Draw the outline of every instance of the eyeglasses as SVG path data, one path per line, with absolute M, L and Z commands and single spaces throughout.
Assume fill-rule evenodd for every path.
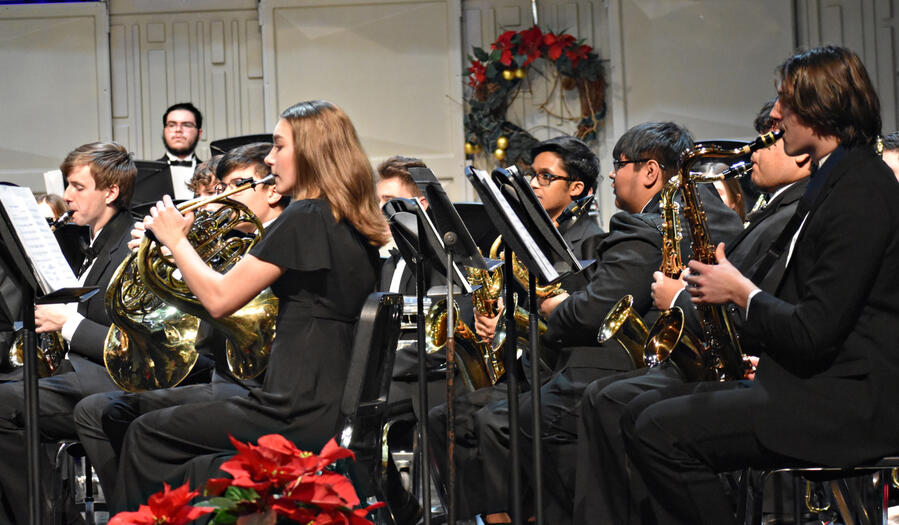
M 526 174 L 527 180 L 532 181 L 536 177 L 539 186 L 546 187 L 550 185 L 553 181 L 558 180 L 564 180 L 568 181 L 573 180 L 569 177 L 566 177 L 554 175 L 548 173 L 542 172 L 536 172 L 532 170 L 528 170 Z
M 241 178 L 235 179 L 227 183 L 221 182 L 215 185 L 214 189 L 216 194 L 221 194 L 229 189 L 236 188 L 243 185 L 253 181 L 255 179 L 252 177 L 247 177 L 245 178 Z
M 192 130 L 197 128 L 197 124 L 190 122 L 178 122 L 170 121 L 165 123 L 165 129 L 172 130 L 178 128 L 180 128 L 188 130 Z
M 627 160 L 613 160 L 613 166 L 615 171 L 620 170 L 624 166 L 628 164 L 635 163 L 639 163 L 646 162 L 653 159 L 643 158 L 645 159 Z

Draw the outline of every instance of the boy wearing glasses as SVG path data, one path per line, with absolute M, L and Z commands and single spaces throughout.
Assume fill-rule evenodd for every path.
M 196 156 L 194 152 L 202 133 L 202 125 L 203 117 L 199 110 L 190 102 L 186 102 L 171 105 L 163 115 L 163 138 L 166 154 L 158 160 L 169 163 L 173 181 L 174 198 L 178 200 L 185 200 L 192 198 L 192 192 L 188 187 L 197 164 L 201 162 Z

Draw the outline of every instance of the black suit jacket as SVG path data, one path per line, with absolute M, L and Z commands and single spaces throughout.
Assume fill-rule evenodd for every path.
M 83 386 L 87 389 L 98 391 L 96 387 L 112 384 L 103 364 L 103 350 L 105 338 L 111 323 L 105 307 L 105 293 L 113 274 L 129 252 L 127 245 L 129 239 L 132 222 L 130 215 L 122 210 L 104 227 L 104 231 L 109 228 L 108 239 L 97 256 L 85 280 L 85 286 L 98 286 L 100 291 L 84 303 L 79 304 L 78 312 L 85 317 L 76 330 L 69 344 L 70 349 L 69 358 Z
M 597 259 L 590 281 L 584 290 L 573 293 L 553 311 L 548 320 L 548 329 L 543 339 L 549 346 L 597 346 L 596 338 L 599 328 L 611 307 L 626 294 L 634 295 L 634 308 L 642 316 L 653 308 L 650 293 L 652 275 L 661 265 L 662 223 L 658 193 L 646 206 L 641 214 L 620 212 L 611 217 L 609 233 L 602 237 L 597 248 Z M 716 192 L 701 184 L 699 190 L 708 219 L 712 238 L 717 242 L 727 242 L 742 230 L 742 223 L 736 213 L 726 207 Z M 689 236 L 685 234 L 682 248 L 684 254 L 689 254 Z
M 839 160 L 836 151 L 819 171 L 830 170 L 817 202 L 806 219 L 777 293 L 759 292 L 750 303 L 744 328 L 745 340 L 762 351 L 756 381 L 771 405 L 755 417 L 756 433 L 764 445 L 810 462 L 845 466 L 899 451 L 899 334 L 899 196 L 899 182 L 870 146 L 850 150 Z
M 752 275 L 752 271 L 783 230 L 795 212 L 810 179 L 806 178 L 795 183 L 778 195 L 764 209 L 751 216 L 749 225 L 726 246 L 727 259 L 745 275 Z M 702 334 L 697 311 L 690 298 L 690 294 L 685 291 L 678 295 L 676 305 L 682 309 L 685 315 L 685 324 L 688 330 L 695 334 Z M 773 292 L 783 276 L 786 256 L 782 256 L 769 269 L 763 282 L 758 284 L 764 290 Z M 742 323 L 743 316 L 731 303 L 728 307 L 735 325 L 739 328 Z

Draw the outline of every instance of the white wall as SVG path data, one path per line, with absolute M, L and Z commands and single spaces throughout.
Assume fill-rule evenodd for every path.
M 111 138 L 109 73 L 106 5 L 102 3 L 0 6 L 0 116 L 0 179 L 32 187 L 38 192 L 44 189 L 42 172 L 56 168 L 71 149 L 84 143 Z

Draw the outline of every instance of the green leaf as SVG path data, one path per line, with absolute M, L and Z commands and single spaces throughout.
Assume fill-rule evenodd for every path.
M 489 56 L 489 60 L 492 61 L 498 61 L 500 58 L 502 54 L 501 50 L 497 49 L 493 49 Z
M 220 510 L 215 513 L 213 520 L 209 523 L 216 525 L 231 525 L 236 523 L 239 517 L 226 511 Z
M 489 60 L 488 54 L 481 48 L 477 47 L 473 47 L 473 52 L 475 57 L 482 62 L 485 62 Z
M 259 498 L 259 494 L 254 489 L 237 487 L 232 485 L 227 488 L 224 494 L 224 497 L 237 501 L 253 501 Z
M 485 74 L 488 80 L 495 80 L 499 74 L 495 64 L 495 62 L 489 62 L 486 67 Z
M 223 510 L 229 510 L 237 507 L 237 502 L 231 499 L 224 497 L 213 497 L 208 500 L 200 502 L 196 504 L 197 506 L 210 507 Z

